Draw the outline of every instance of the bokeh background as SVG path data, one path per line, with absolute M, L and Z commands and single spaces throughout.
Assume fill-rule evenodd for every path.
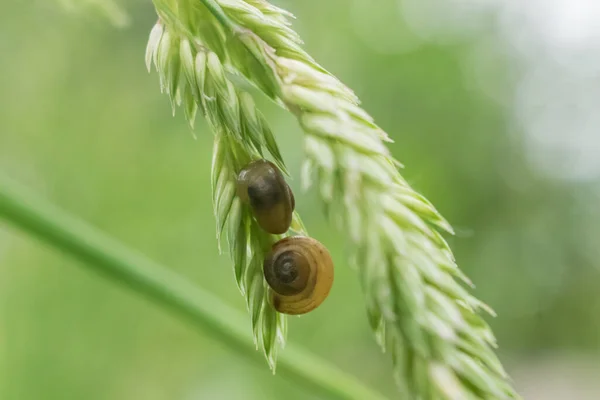
M 596 0 L 276 0 L 299 17 L 295 24 L 311 54 L 358 93 L 365 107 L 394 139 L 393 154 L 407 166 L 403 176 L 430 199 L 457 229 L 457 235 L 449 239 L 460 265 L 478 286 L 475 293 L 500 314 L 490 321 L 499 339 L 501 356 L 521 393 L 528 399 L 599 399 L 600 391 L 600 6 Z M 193 135 L 180 113 L 173 119 L 167 98 L 159 93 L 157 75 L 146 73 L 143 61 L 147 35 L 156 18 L 150 0 L 123 2 L 130 23 L 118 29 L 95 7 L 63 7 L 57 2 L 36 0 L 27 2 L 3 2 L 0 14 L 0 171 L 29 186 L 58 205 L 180 273 L 243 312 L 245 303 L 236 288 L 227 255 L 217 255 L 209 180 L 212 135 L 201 119 Z M 83 268 L 69 258 L 0 222 L 0 400 L 84 399 L 88 400 L 307 399 L 315 396 L 245 360 L 183 322 Z M 290 320 L 290 341 L 304 346 L 393 397 L 389 358 L 379 352 L 368 328 L 356 274 L 345 263 L 343 239 L 323 220 L 317 198 L 310 192 L 300 197 L 298 208 L 310 232 L 330 246 L 337 265 L 335 286 L 328 301 L 312 314 Z M 291 115 L 265 101 L 259 103 L 273 127 L 294 178 L 292 185 L 298 194 L 301 133 Z

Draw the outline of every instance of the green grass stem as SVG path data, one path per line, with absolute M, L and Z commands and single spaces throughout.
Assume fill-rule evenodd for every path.
M 136 293 L 144 296 L 152 302 L 185 319 L 231 349 L 257 363 L 264 364 L 263 355 L 257 350 L 247 327 L 247 318 L 220 300 L 169 269 L 154 262 L 138 252 L 132 250 L 93 227 L 61 210 L 0 174 L 0 218 L 19 228 L 27 233 L 81 261 L 80 265 L 84 266 L 123 286 Z M 329 399 L 368 400 L 385 399 L 382 395 L 363 385 L 356 379 L 298 346 L 290 345 L 279 355 L 278 374 Z

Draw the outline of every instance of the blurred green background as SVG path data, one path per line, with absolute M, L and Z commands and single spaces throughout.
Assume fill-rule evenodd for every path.
M 458 231 L 450 240 L 459 264 L 478 286 L 475 293 L 500 314 L 490 321 L 500 342 L 499 352 L 520 391 L 529 399 L 600 399 L 600 210 L 600 121 L 590 105 L 600 102 L 598 57 L 581 56 L 600 46 L 599 32 L 581 29 L 585 21 L 600 21 L 585 11 L 556 30 L 535 23 L 546 19 L 545 9 L 560 23 L 561 11 L 535 0 L 522 9 L 501 0 L 490 0 L 483 5 L 463 0 L 303 0 L 276 1 L 297 15 L 296 27 L 312 55 L 357 92 L 367 110 L 394 139 L 393 154 L 407 166 L 403 175 L 435 204 Z M 143 59 L 147 36 L 156 18 L 150 0 L 124 3 L 131 24 L 119 30 L 92 10 L 66 11 L 53 1 L 5 2 L 0 11 L 0 171 L 29 186 L 58 205 L 180 273 L 243 312 L 246 308 L 235 284 L 228 257 L 217 253 L 209 183 L 212 134 L 200 118 L 193 136 L 180 111 L 173 119 L 167 97 L 160 95 L 156 73 L 146 74 Z M 313 395 L 244 359 L 160 309 L 84 269 L 70 259 L 0 222 L 0 400 L 77 399 L 313 399 Z M 392 397 L 395 393 L 388 356 L 380 354 L 368 327 L 356 274 L 346 264 L 343 239 L 323 220 L 317 197 L 310 191 L 296 203 L 310 233 L 331 248 L 337 267 L 334 289 L 322 307 L 303 317 L 290 319 L 289 340 L 304 346 Z M 270 121 L 295 180 L 290 183 L 298 194 L 301 133 L 291 115 L 261 99 L 259 104 Z M 594 0 L 577 0 L 580 6 L 592 5 Z

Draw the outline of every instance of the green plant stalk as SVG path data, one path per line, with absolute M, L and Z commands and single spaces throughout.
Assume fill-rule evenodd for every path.
M 262 355 L 256 351 L 252 338 L 248 335 L 245 320 L 242 315 L 209 293 L 199 288 L 177 274 L 130 249 L 96 229 L 48 203 L 7 178 L 0 175 L 0 217 L 29 234 L 81 261 L 83 265 L 120 284 L 188 320 L 217 340 L 255 362 L 262 364 Z M 364 386 L 355 379 L 300 347 L 290 345 L 279 361 L 279 373 L 306 388 L 335 399 L 385 399 L 382 395 Z
M 257 224 L 248 205 L 243 204 L 237 194 L 237 178 L 240 171 L 251 161 L 270 155 L 281 171 L 286 173 L 285 164 L 271 130 L 249 94 L 233 85 L 226 77 L 226 69 L 216 52 L 210 51 L 205 42 L 198 37 L 181 36 L 179 29 L 172 29 L 159 21 L 151 31 L 145 59 L 148 70 L 154 65 L 160 77 L 161 91 L 168 95 L 174 112 L 179 104 L 183 106 L 185 115 L 192 128 L 198 111 L 204 116 L 215 135 L 211 179 L 217 238 L 220 247 L 222 237 L 226 236 L 237 285 L 246 300 L 252 323 L 252 329 L 257 347 L 262 350 L 271 369 L 275 371 L 278 352 L 284 347 L 287 334 L 287 320 L 285 315 L 277 312 L 270 302 L 270 289 L 264 278 L 262 263 L 265 255 L 282 236 L 266 234 Z M 284 235 L 307 234 L 298 214 L 294 212 L 291 230 Z M 209 38 L 209 42 L 224 56 L 225 50 L 216 45 L 223 37 L 217 28 Z M 202 26 L 215 26 L 216 22 L 210 14 L 202 15 L 188 15 L 188 19 L 198 18 L 203 21 Z M 196 31 L 197 26 L 183 27 L 183 31 Z
M 267 0 L 154 0 L 157 11 L 172 34 L 194 41 L 208 38 L 207 47 L 219 55 L 220 61 L 234 76 L 238 73 L 296 116 L 305 134 L 306 159 L 302 171 L 304 187 L 309 187 L 314 176 L 328 215 L 346 233 L 355 253 L 351 256 L 358 269 L 364 293 L 369 321 L 379 343 L 391 355 L 400 391 L 409 398 L 450 400 L 519 398 L 494 351 L 497 345 L 492 330 L 477 311 L 493 312 L 464 288 L 460 282 L 472 285 L 458 267 L 442 232 L 452 233 L 452 228 L 427 199 L 411 188 L 398 171 L 400 163 L 393 158 L 385 144 L 390 138 L 359 105 L 359 100 L 352 91 L 319 65 L 302 49 L 300 37 L 290 26 L 291 14 L 270 4 Z M 176 59 L 167 50 L 171 36 L 158 40 L 152 33 L 148 44 L 164 65 Z M 216 101 L 222 101 L 228 97 L 216 92 Z M 218 118 L 217 123 L 226 124 L 225 118 Z M 242 135 L 242 142 L 251 139 Z
M 238 172 L 253 158 L 241 146 L 235 146 L 235 141 L 222 132 L 217 132 L 215 137 L 213 167 L 213 193 L 215 214 L 219 222 L 217 240 L 221 240 L 220 224 L 225 226 L 230 256 L 233 262 L 236 281 L 245 298 L 251 318 L 254 337 L 257 348 L 262 349 L 271 369 L 275 372 L 277 355 L 280 349 L 285 346 L 287 331 L 287 317 L 277 312 L 272 306 L 269 300 L 269 287 L 264 278 L 262 263 L 266 254 L 274 243 L 278 240 L 278 236 L 269 234 L 261 230 L 254 220 L 248 207 L 243 205 L 238 196 L 224 188 L 231 187 L 235 188 Z

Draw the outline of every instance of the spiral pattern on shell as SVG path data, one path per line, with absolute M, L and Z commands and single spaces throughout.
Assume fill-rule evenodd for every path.
M 302 236 L 286 237 L 275 243 L 264 261 L 264 272 L 265 278 L 271 289 L 271 300 L 275 309 L 282 313 L 295 315 L 307 313 L 320 305 L 327 297 L 333 284 L 334 272 L 333 262 L 329 252 L 325 246 L 313 238 Z

